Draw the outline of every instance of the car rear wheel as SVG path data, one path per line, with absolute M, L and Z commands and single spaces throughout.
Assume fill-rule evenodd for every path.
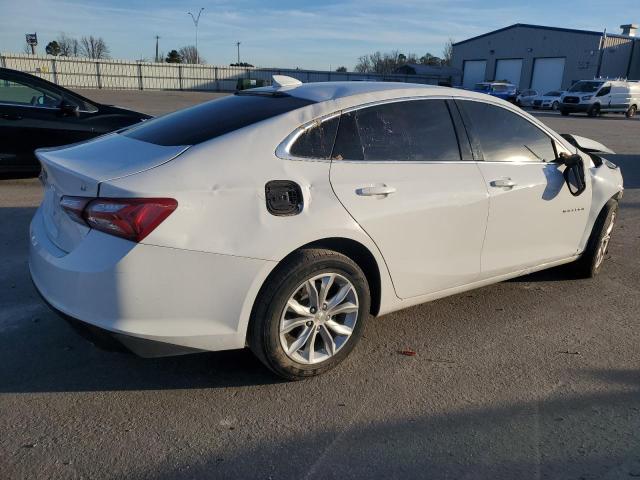
M 575 264 L 578 275 L 585 278 L 591 278 L 597 275 L 600 271 L 605 259 L 608 250 L 618 211 L 618 202 L 612 198 L 605 205 L 597 218 L 593 228 L 585 250 L 583 254 Z
M 369 287 L 365 275 L 356 263 L 346 256 L 331 250 L 317 249 L 302 249 L 292 254 L 269 278 L 260 292 L 253 311 L 248 334 L 250 348 L 265 365 L 278 375 L 289 380 L 299 380 L 326 372 L 344 360 L 359 340 L 370 305 Z
M 636 115 L 637 111 L 637 106 L 635 105 L 631 105 L 625 114 L 627 118 L 632 118 Z

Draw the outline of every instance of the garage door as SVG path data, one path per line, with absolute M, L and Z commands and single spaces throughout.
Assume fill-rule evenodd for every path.
M 466 89 L 473 89 L 476 83 L 481 82 L 485 80 L 486 64 L 487 62 L 484 60 L 476 60 L 472 61 L 465 61 L 463 69 L 463 87 Z
M 523 61 L 522 59 L 504 59 L 496 61 L 495 81 L 506 80 L 518 87 L 519 88 Z
M 542 94 L 549 91 L 561 89 L 564 72 L 565 60 L 564 58 L 539 58 L 534 60 L 533 74 L 532 79 L 531 88 Z

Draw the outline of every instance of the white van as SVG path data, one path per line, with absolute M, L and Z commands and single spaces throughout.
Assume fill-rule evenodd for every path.
M 634 81 L 614 80 L 596 79 L 579 81 L 572 86 L 561 97 L 560 111 L 564 117 L 575 112 L 585 112 L 590 116 L 597 116 L 605 112 L 623 113 L 629 118 L 634 117 L 640 105 L 640 82 Z

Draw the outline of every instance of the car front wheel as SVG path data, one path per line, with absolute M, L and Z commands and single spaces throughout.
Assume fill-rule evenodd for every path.
M 552 110 L 557 111 L 559 107 L 559 103 L 558 101 L 554 101 L 552 105 Z
M 596 117 L 600 116 L 601 112 L 601 108 L 599 104 L 595 104 L 589 109 L 587 113 L 589 117 Z
M 593 228 L 584 253 L 576 263 L 576 270 L 580 277 L 591 278 L 597 275 L 600 271 L 605 259 L 608 250 L 618 211 L 618 202 L 612 198 L 605 205 L 597 218 Z
M 366 277 L 358 265 L 346 256 L 334 251 L 321 249 L 301 249 L 286 259 L 269 278 L 260 292 L 253 311 L 248 334 L 249 346 L 259 359 L 276 374 L 288 380 L 297 380 L 324 373 L 344 360 L 360 339 L 365 319 L 369 312 L 370 298 L 369 288 Z

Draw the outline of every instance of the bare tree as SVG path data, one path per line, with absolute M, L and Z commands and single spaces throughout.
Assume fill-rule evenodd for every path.
M 95 37 L 91 34 L 89 37 L 83 36 L 80 41 L 80 51 L 81 55 L 89 58 L 96 59 L 104 59 L 109 58 L 109 48 L 101 37 Z
M 23 47 L 23 53 L 26 54 L 33 54 L 31 45 L 25 42 L 24 46 Z
M 60 50 L 59 55 L 68 57 L 79 56 L 80 52 L 80 46 L 78 40 L 74 38 L 68 36 L 64 33 L 61 33 L 56 40 L 58 44 Z
M 445 46 L 443 50 L 442 65 L 451 66 L 453 54 L 453 46 L 454 40 L 451 38 L 449 38 L 445 45 Z
M 207 62 L 202 56 L 198 54 L 196 47 L 192 45 L 188 45 L 190 46 L 185 46 L 179 49 L 178 52 L 181 58 L 183 63 L 192 64 L 200 63 L 203 64 Z

